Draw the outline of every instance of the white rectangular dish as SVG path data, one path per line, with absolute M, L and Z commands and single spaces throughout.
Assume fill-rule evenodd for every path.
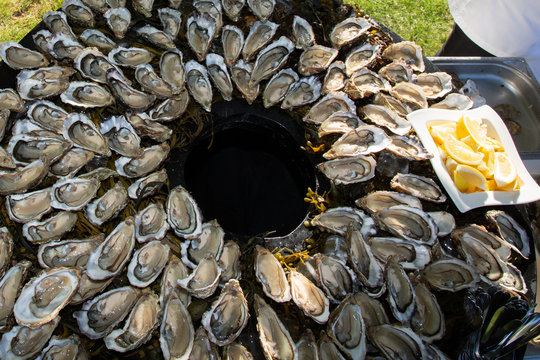
M 523 204 L 540 200 L 540 187 L 525 168 L 510 134 L 501 118 L 490 106 L 486 105 L 475 109 L 464 111 L 437 109 L 423 109 L 410 113 L 407 117 L 425 148 L 435 156 L 430 161 L 439 179 L 456 206 L 462 213 L 475 208 L 486 206 Z M 467 194 L 459 191 L 455 185 L 441 158 L 437 147 L 428 129 L 432 125 L 438 122 L 458 121 L 463 114 L 473 118 L 482 119 L 487 126 L 489 136 L 499 140 L 503 145 L 506 152 L 516 167 L 518 176 L 523 183 L 518 191 L 486 191 Z

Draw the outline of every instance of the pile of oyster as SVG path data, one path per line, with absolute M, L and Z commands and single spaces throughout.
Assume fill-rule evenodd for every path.
M 421 48 L 410 42 L 392 43 L 371 20 L 353 14 L 336 24 L 313 23 L 295 14 L 300 4 L 276 4 L 274 0 L 168 0 L 66 0 L 59 11 L 48 12 L 42 19 L 46 27 L 33 35 L 35 51 L 12 42 L 0 44 L 0 56 L 9 67 L 19 70 L 16 89 L 0 89 L 0 194 L 6 197 L 6 227 L 0 229 L 0 351 L 5 359 L 53 358 L 84 359 L 103 344 L 111 351 L 129 352 L 155 340 L 165 359 L 249 359 L 263 355 L 268 359 L 363 359 L 367 354 L 389 358 L 426 359 L 447 357 L 435 346 L 445 336 L 445 318 L 436 296 L 489 284 L 523 295 L 527 290 L 521 273 L 508 259 L 531 257 L 527 233 L 510 215 L 500 211 L 486 213 L 492 230 L 474 224 L 457 227 L 444 193 L 430 177 L 408 173 L 408 162 L 428 165 L 429 154 L 412 133 L 406 114 L 416 109 L 431 107 L 466 109 L 473 105 L 469 97 L 455 93 L 449 74 L 425 72 Z M 200 107 L 210 113 L 213 102 L 239 97 L 268 106 L 280 106 L 304 124 L 313 142 L 327 146 L 319 169 L 341 194 L 364 182 L 364 195 L 350 201 L 334 202 L 326 212 L 313 211 L 309 219 L 316 245 L 296 244 L 311 255 L 292 264 L 282 262 L 267 247 L 229 240 L 217 221 L 204 218 L 191 194 L 180 186 L 169 190 L 167 173 L 162 167 L 186 122 Z M 391 180 L 378 170 L 390 163 L 406 164 Z M 258 332 L 260 347 L 241 334 L 245 330 Z M 322 16 L 312 5 L 302 9 L 314 19 Z M 444 241 L 454 244 L 454 253 L 439 244 Z M 370 191 L 376 181 L 384 190 Z M 250 316 L 257 330 L 248 328 Z

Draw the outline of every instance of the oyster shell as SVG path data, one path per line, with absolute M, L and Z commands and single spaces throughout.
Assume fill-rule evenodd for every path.
M 94 178 L 89 179 L 73 178 L 65 178 L 60 180 L 59 180 L 52 186 L 51 195 L 52 200 L 51 204 L 54 209 L 79 211 L 94 198 L 100 186 L 100 182 Z
M 210 254 L 214 256 L 214 258 L 219 259 L 223 250 L 225 233 L 216 220 L 213 220 L 202 225 L 201 234 L 189 241 L 183 242 L 181 245 L 182 259 L 185 264 L 192 269 L 196 268 L 199 262 L 205 257 Z
M 123 156 L 134 157 L 141 155 L 140 139 L 132 125 L 126 120 L 125 116 L 121 115 L 122 116 L 111 116 L 100 123 L 100 132 L 107 140 L 108 147 Z
M 3 276 L 6 268 L 10 263 L 13 247 L 13 237 L 9 231 L 5 226 L 0 229 L 0 276 Z
M 47 174 L 48 172 L 50 162 L 47 158 L 42 158 L 33 162 L 23 167 L 19 167 L 12 171 L 0 171 L 0 195 L 5 195 L 22 193 L 38 185 Z
M 400 238 L 388 237 L 373 237 L 369 239 L 369 245 L 373 254 L 381 263 L 385 263 L 392 258 L 400 264 L 405 270 L 420 270 L 424 268 L 432 261 L 432 252 L 428 246 L 414 243 Z
M 160 240 L 164 238 L 169 228 L 169 225 L 167 221 L 167 215 L 162 204 L 158 203 L 159 204 L 151 204 L 141 211 L 135 216 L 136 238 L 139 243 L 145 243 L 154 240 Z
M 152 105 L 156 99 L 156 95 L 145 93 L 134 88 L 129 84 L 127 79 L 116 69 L 111 69 L 107 71 L 106 76 L 108 84 L 112 91 L 116 99 L 117 99 L 126 107 L 131 110 L 136 110 L 143 111 Z
M 254 360 L 253 355 L 243 346 L 236 342 L 233 342 L 225 347 L 223 351 L 223 360 Z
M 430 106 L 432 108 L 437 108 L 453 110 L 466 110 L 472 108 L 474 103 L 468 96 L 456 93 L 450 93 L 441 101 L 437 103 Z
M 0 341 L 0 350 L 3 356 L 7 359 L 28 359 L 32 358 L 39 353 L 46 344 L 57 326 L 60 322 L 60 317 L 58 316 L 49 322 L 42 325 L 36 328 L 32 328 L 19 325 L 14 327 L 8 332 L 3 335 Z
M 438 236 L 441 237 L 448 235 L 453 232 L 456 226 L 455 218 L 450 213 L 443 211 L 438 211 L 434 212 L 429 212 L 430 217 L 434 220 L 437 226 L 438 232 Z
M 356 278 L 352 270 L 342 262 L 330 256 L 327 256 L 319 253 L 314 256 L 317 264 L 317 273 L 320 287 L 324 290 L 332 303 L 339 303 L 345 299 L 348 294 L 356 292 L 357 290 Z
M 237 60 L 241 53 L 244 46 L 244 35 L 242 31 L 237 27 L 233 25 L 227 25 L 223 27 L 221 38 L 222 40 L 223 56 L 227 65 L 232 66 Z
M 322 253 L 329 256 L 333 256 L 336 258 L 347 258 L 347 246 L 345 238 L 339 235 L 329 235 L 326 239 Z
M 385 275 L 388 292 L 387 298 L 391 311 L 396 319 L 406 326 L 410 326 L 410 320 L 414 312 L 416 304 L 416 297 L 413 286 L 402 266 L 392 259 L 386 264 Z
M 429 343 L 442 339 L 445 331 L 445 320 L 444 315 L 435 297 L 424 284 L 420 283 L 415 285 L 416 303 L 416 308 L 411 321 L 412 329 L 425 341 Z
M 183 302 L 173 295 L 166 303 L 163 314 L 163 319 L 160 328 L 160 335 L 159 340 L 162 352 L 165 359 L 188 359 L 193 347 L 194 337 L 194 329 L 191 317 Z
M 11 111 L 20 112 L 24 111 L 24 102 L 20 95 L 14 89 L 9 88 L 5 89 L 0 89 L 0 106 L 4 109 Z
M 262 349 L 267 359 L 274 359 L 293 360 L 295 356 L 295 344 L 293 341 L 289 332 L 273 309 L 259 295 L 255 294 L 255 302 L 254 306 L 257 318 L 257 328 Z
M 180 31 L 182 22 L 181 15 L 183 14 L 179 11 L 174 9 L 168 8 L 159 8 L 158 11 L 158 15 L 163 27 L 163 31 L 173 39 L 176 39 Z
M 88 46 L 98 48 L 102 52 L 107 54 L 117 46 L 115 42 L 109 38 L 99 30 L 91 29 L 85 29 L 80 36 L 80 39 Z
M 148 65 L 137 65 L 135 72 L 135 78 L 140 85 L 142 89 L 150 93 L 155 95 L 160 98 L 168 98 L 172 96 L 172 90 L 171 86 L 156 74 L 152 66 L 147 64 Z
M 289 68 L 277 72 L 277 74 L 273 76 L 267 84 L 263 94 L 263 102 L 266 109 L 277 104 L 281 102 L 294 84 L 299 81 L 299 75 L 293 70 Z
M 13 308 L 19 294 L 19 291 L 26 276 L 26 274 L 31 265 L 30 261 L 22 261 L 13 266 L 5 273 L 0 281 L 0 295 L 2 299 L 0 306 L 0 331 L 5 332 L 11 325 L 12 320 L 11 319 Z
M 282 102 L 281 109 L 290 109 L 301 106 L 307 105 L 316 101 L 320 97 L 321 93 L 321 84 L 316 76 L 310 76 L 312 77 L 302 78 L 294 84 L 284 98 Z
M 395 60 L 387 65 L 381 68 L 378 73 L 393 84 L 404 82 L 412 82 L 412 76 L 413 72 L 410 66 L 407 65 L 404 61 L 400 60 Z
M 200 326 L 195 333 L 192 350 L 189 356 L 190 359 L 198 359 L 219 360 L 220 358 L 217 347 L 210 340 L 207 333 L 204 328 Z
M 108 106 L 114 103 L 114 99 L 107 89 L 95 83 L 83 82 L 74 81 L 70 83 L 68 88 L 60 95 L 62 101 L 67 104 L 77 107 L 87 108 L 104 107 Z
M 339 23 L 335 26 L 330 34 L 330 40 L 335 48 L 339 48 L 344 45 L 352 42 L 357 39 L 365 33 L 370 29 L 372 25 L 369 21 L 364 18 L 358 17 L 352 17 L 346 19 Z
M 530 257 L 531 252 L 530 247 L 530 242 L 529 237 L 525 229 L 512 217 L 503 211 L 491 210 L 486 213 L 486 218 L 492 225 L 496 227 L 500 235 L 507 243 L 511 244 L 513 249 L 517 251 L 520 255 L 526 259 Z M 500 256 L 504 259 L 506 258 Z
M 37 101 L 30 106 L 27 111 L 28 116 L 39 125 L 46 129 L 53 131 L 57 133 L 61 133 L 63 127 L 63 123 L 65 120 L 68 114 L 65 110 L 57 106 L 53 103 L 49 101 Z
M 95 18 L 92 10 L 81 1 L 79 0 L 68 0 L 63 2 L 62 7 L 62 11 L 65 13 L 67 18 L 72 22 L 88 28 L 93 28 L 95 25 Z
M 109 61 L 113 64 L 118 66 L 131 68 L 135 68 L 139 65 L 142 65 L 150 63 L 154 57 L 154 54 L 146 49 L 135 47 L 128 48 L 120 46 L 109 52 L 108 57 Z
M 338 92 L 327 95 L 312 106 L 308 113 L 304 116 L 303 121 L 309 123 L 320 125 L 332 115 L 339 112 L 346 112 L 356 114 L 356 108 L 355 103 L 344 93 Z
M 302 75 L 307 76 L 319 73 L 320 72 L 325 71 L 328 67 L 338 55 L 338 50 L 320 45 L 315 45 L 305 49 L 300 56 L 298 63 L 298 72 Z
M 421 339 L 409 328 L 393 325 L 384 324 L 382 325 L 372 327 L 367 330 L 368 339 L 373 344 L 388 358 L 393 358 L 398 356 L 402 359 L 418 359 L 427 360 L 425 344 L 424 346 Z
M 270 21 L 255 21 L 251 27 L 248 35 L 245 40 L 242 52 L 243 57 L 245 62 L 249 62 L 254 55 L 261 49 L 268 44 L 275 34 L 279 26 L 279 25 Z
M 379 300 L 375 299 L 367 294 L 361 291 L 360 291 L 347 298 L 347 301 L 355 304 L 360 306 L 361 310 L 362 318 L 364 322 L 366 329 L 368 329 L 374 326 L 391 323 L 386 313 L 385 308 Z
M 237 280 L 233 279 L 228 281 L 221 291 L 219 298 L 214 301 L 208 311 L 204 313 L 201 323 L 206 330 L 211 341 L 218 346 L 224 346 L 233 342 L 240 334 L 246 325 L 249 317 L 249 313 L 248 306 L 241 287 Z
M 318 350 L 320 359 L 337 360 L 346 360 L 346 358 L 342 355 L 337 346 L 332 339 L 328 336 L 324 330 L 322 330 L 319 336 L 318 345 L 319 349 Z
M 186 307 L 191 303 L 191 297 L 189 292 L 179 286 L 177 281 L 186 278 L 189 274 L 189 270 L 187 267 L 179 258 L 172 254 L 169 258 L 169 260 L 164 270 L 161 282 L 160 301 L 160 306 L 165 307 L 167 302 L 171 299 L 176 298 L 180 300 Z
M 148 18 L 152 17 L 152 13 L 154 2 L 154 0 L 132 0 L 132 5 L 135 11 L 136 11 L 140 14 Z
M 91 161 L 94 157 L 94 152 L 80 148 L 72 148 L 67 152 L 60 158 L 51 166 L 50 170 L 52 174 L 59 177 L 72 176 L 76 174 L 80 169 Z
M 49 322 L 55 318 L 62 308 L 68 304 L 78 287 L 80 276 L 80 270 L 67 268 L 56 268 L 49 270 L 45 270 L 26 283 L 15 303 L 13 311 L 18 324 L 34 328 Z
M 32 37 L 36 50 L 40 51 L 42 53 L 47 56 L 49 55 L 49 43 L 52 38 L 53 34 L 49 31 L 44 29 L 35 33 Z
M 47 188 L 45 189 L 23 194 L 13 195 L 6 196 L 6 207 L 9 218 L 14 221 L 20 223 L 27 223 L 33 220 L 40 220 L 42 216 L 51 211 L 51 188 Z
M 303 311 L 306 316 L 310 317 L 319 324 L 325 324 L 330 314 L 329 307 L 329 301 L 324 292 L 298 271 L 291 269 L 288 275 L 292 298 L 296 305 Z
M 128 195 L 130 198 L 135 200 L 150 196 L 156 193 L 168 181 L 168 177 L 165 169 L 155 172 L 145 177 L 139 179 L 132 184 L 128 189 Z
M 137 29 L 136 32 L 139 36 L 149 43 L 153 45 L 158 48 L 166 50 L 175 49 L 176 47 L 174 40 L 169 34 L 150 25 L 145 25 L 142 27 Z
M 131 14 L 129 10 L 123 7 L 118 8 L 112 8 L 105 12 L 104 17 L 106 20 L 107 24 L 114 34 L 117 39 L 123 39 L 130 27 L 131 21 Z M 109 42 L 105 40 L 106 44 Z M 114 49 L 111 48 L 109 51 Z
M 381 50 L 381 46 L 377 44 L 371 44 L 370 42 L 366 42 L 366 43 L 352 50 L 345 60 L 345 64 L 346 72 L 347 76 L 352 76 L 356 72 L 360 70 L 373 64 L 378 58 Z
M 252 104 L 258 96 L 260 89 L 259 84 L 251 85 L 252 75 L 253 70 L 251 64 L 244 63 L 244 60 L 240 60 L 235 63 L 231 69 L 232 80 L 233 80 L 236 86 L 248 103 Z
M 232 94 L 234 89 L 231 78 L 227 69 L 224 59 L 221 55 L 215 54 L 208 54 L 206 57 L 206 66 L 209 74 L 213 81 L 215 86 L 221 93 L 224 100 L 228 101 L 232 100 Z
M 409 105 L 414 109 L 424 109 L 428 107 L 428 103 L 427 98 L 424 93 L 421 87 L 417 85 L 407 82 L 402 82 L 397 84 L 390 90 L 390 94 L 396 98 L 405 102 Z
M 453 88 L 452 81 L 452 77 L 448 74 L 444 72 L 436 72 L 434 73 L 423 73 L 418 75 L 415 80 L 415 84 L 421 87 L 424 93 L 428 99 L 433 99 L 440 98 L 444 96 L 450 92 Z
M 141 137 L 146 137 L 150 138 L 155 141 L 161 143 L 166 141 L 170 139 L 172 135 L 172 130 L 168 127 L 152 120 L 148 114 L 140 112 L 127 112 L 126 117 L 127 121 L 131 124 L 137 133 Z
M 66 338 L 61 338 L 58 336 L 53 336 L 46 347 L 43 350 L 40 356 L 35 359 L 38 360 L 42 360 L 55 359 L 59 356 L 61 357 L 60 360 L 64 359 L 69 360 L 73 359 L 80 360 L 88 360 L 89 358 L 86 350 L 80 339 L 75 333 Z
M 387 150 L 399 156 L 411 161 L 415 160 L 420 161 L 429 159 L 433 158 L 433 154 L 428 151 L 423 147 L 421 143 L 416 136 L 409 135 L 405 136 L 391 136 L 392 143 L 388 146 Z
M 247 0 L 248 5 L 253 14 L 257 16 L 262 22 L 268 20 L 273 13 L 275 5 L 275 0 Z
M 241 277 L 240 260 L 241 251 L 239 246 L 235 241 L 230 240 L 225 243 L 223 247 L 223 251 L 218 259 L 218 266 L 222 269 L 221 280 L 222 283 L 225 283 L 232 279 L 240 280 Z
M 143 291 L 131 311 L 122 329 L 113 330 L 110 334 L 105 337 L 104 342 L 107 348 L 116 351 L 123 353 L 137 348 L 149 340 L 153 331 L 159 325 L 160 308 L 158 304 L 158 297 L 150 291 Z
M 79 147 L 101 155 L 110 156 L 111 152 L 108 146 L 108 142 L 101 134 L 93 122 L 85 115 L 81 113 L 73 113 L 68 115 L 64 122 L 62 131 L 64 138 L 69 140 Z
M 128 267 L 128 278 L 131 285 L 141 288 L 149 286 L 161 273 L 168 261 L 170 250 L 168 246 L 156 240 L 154 240 L 146 244 L 135 252 Z
M 391 141 L 384 131 L 378 127 L 370 125 L 363 125 L 347 133 L 341 137 L 332 145 L 331 149 L 322 156 L 327 159 L 331 159 L 347 157 L 355 157 L 361 155 L 367 155 L 381 151 L 388 147 Z
M 207 112 L 211 112 L 212 101 L 213 97 L 212 88 L 208 74 L 208 73 L 205 67 L 195 61 L 191 60 L 186 64 L 185 71 L 185 77 L 187 86 L 192 96 Z
M 4 148 L 0 147 L 0 166 L 1 168 L 10 169 L 16 169 L 16 165 L 11 154 L 7 151 Z
M 443 260 L 439 260 L 431 263 L 421 272 L 422 276 L 429 284 L 433 288 L 438 290 L 455 292 L 475 286 L 479 279 L 478 273 L 476 271 L 472 266 L 461 260 L 455 259 L 447 259 Z
M 180 186 L 178 186 L 169 192 L 169 196 L 167 202 L 167 209 L 168 221 L 171 227 L 177 235 L 186 239 L 192 239 L 198 237 L 202 231 L 202 215 L 195 201 L 189 192 Z
M 69 81 L 68 76 L 60 78 L 53 77 L 51 75 L 56 76 L 54 69 L 55 68 L 41 68 L 37 70 L 22 70 L 17 76 L 17 91 L 22 99 L 29 100 L 37 100 L 52 97 L 58 95 L 67 89 Z
M 437 230 L 436 225 L 430 216 L 422 210 L 404 205 L 393 206 L 393 207 L 381 210 L 373 215 L 373 217 L 380 228 L 388 231 L 397 236 L 409 241 L 423 245 L 434 245 L 437 240 Z
M 54 58 L 59 61 L 67 63 L 72 63 L 74 60 L 84 49 L 82 45 L 67 35 L 60 33 L 56 33 L 52 35 L 52 36 L 48 44 L 48 54 Z
M 45 269 L 50 269 L 58 267 L 73 267 L 84 268 L 91 252 L 95 250 L 103 241 L 105 237 L 104 234 L 100 234 L 87 239 L 75 240 L 53 241 L 40 245 L 37 256 L 40 266 Z
M 364 238 L 368 238 L 376 233 L 375 223 L 372 218 L 360 210 L 348 207 L 335 207 L 337 208 L 332 208 L 321 214 L 314 217 L 310 224 L 320 227 L 325 230 L 342 236 L 346 235 L 348 225 L 352 222 L 358 223 L 362 228 L 362 234 Z
M 294 44 L 286 37 L 282 36 L 279 39 L 260 51 L 254 64 L 250 82 L 252 86 L 259 83 L 264 80 L 272 77 L 283 66 L 294 49 Z
M 314 45 L 315 43 L 315 37 L 311 24 L 303 18 L 299 16 L 295 15 L 293 19 L 292 29 L 292 33 L 295 43 L 297 49 L 305 49 Z
M 116 170 L 121 175 L 130 178 L 138 178 L 147 175 L 156 170 L 167 157 L 171 148 L 168 143 L 163 143 L 161 144 L 142 149 L 141 154 L 136 157 L 131 158 L 129 157 L 121 157 L 115 161 Z
M 437 203 L 442 203 L 446 201 L 446 196 L 439 187 L 432 179 L 412 174 L 402 174 L 398 173 L 391 181 L 391 187 L 401 192 L 409 194 L 421 199 Z
M 5 63 L 10 67 L 15 70 L 40 68 L 48 65 L 48 60 L 39 52 L 28 49 L 15 42 L 4 42 L 0 44 L 0 56 Z
M 412 127 L 410 122 L 406 119 L 401 117 L 397 114 L 391 110 L 385 107 L 378 105 L 368 104 L 360 109 L 369 120 L 378 125 L 384 127 L 388 129 L 395 134 L 400 135 L 407 135 L 411 131 Z
M 362 69 L 352 74 L 345 86 L 345 92 L 353 99 L 361 99 L 378 93 L 381 91 L 391 91 L 391 86 L 389 82 L 376 73 L 366 68 L 362 68 Z
M 299 359 L 308 360 L 315 360 L 319 359 L 318 347 L 314 336 L 312 331 L 308 327 L 302 334 L 300 340 L 296 343 L 295 350 L 295 360 L 301 360 Z
M 174 94 L 184 87 L 185 77 L 185 72 L 183 60 L 183 55 L 181 51 L 176 49 L 164 51 L 161 57 L 159 63 L 160 73 L 164 81 L 166 81 L 173 89 Z
M 209 255 L 200 261 L 198 265 L 188 277 L 182 279 L 178 279 L 177 283 L 195 297 L 201 299 L 207 298 L 213 294 L 218 286 L 221 273 L 221 271 L 215 259 L 212 255 Z
M 121 272 L 126 264 L 129 260 L 135 244 L 135 228 L 133 218 L 131 216 L 117 225 L 114 230 L 110 233 L 97 249 L 92 252 L 89 257 L 86 268 L 86 274 L 93 280 L 104 280 L 115 276 Z
M 42 19 L 45 24 L 50 31 L 54 34 L 60 33 L 65 35 L 71 39 L 76 40 L 77 38 L 73 31 L 69 25 L 65 13 L 61 11 L 49 11 L 43 15 Z
M 17 164 L 27 164 L 44 156 L 53 161 L 54 161 L 63 155 L 71 146 L 69 142 L 61 138 L 40 136 L 38 137 L 23 135 L 15 135 L 10 140 L 7 148 L 7 152 L 12 155 L 13 161 Z
M 330 93 L 339 91 L 343 89 L 345 85 L 347 79 L 346 70 L 345 64 L 341 61 L 334 61 L 328 68 L 324 79 L 323 86 L 323 93 Z
M 100 226 L 111 219 L 117 216 L 125 207 L 128 201 L 128 197 L 127 190 L 121 182 L 118 182 L 101 197 L 88 204 L 85 209 L 85 216 L 93 225 Z
M 372 179 L 375 175 L 375 171 L 376 161 L 370 156 L 363 156 L 361 155 L 356 157 L 343 159 L 337 159 L 325 162 L 317 165 L 318 169 L 325 174 L 328 179 L 332 180 L 335 185 L 346 185 L 363 182 Z
M 331 312 L 327 330 L 329 336 L 343 353 L 347 354 L 351 359 L 361 359 L 365 357 L 367 351 L 366 336 L 366 328 L 363 319 L 362 312 L 362 308 L 347 298 L 335 309 Z
M 186 36 L 190 47 L 197 56 L 198 60 L 202 62 L 205 58 L 208 51 L 216 34 L 216 21 L 212 16 L 207 13 L 202 14 L 194 14 L 187 19 Z
M 422 48 L 413 42 L 403 41 L 401 42 L 392 44 L 385 49 L 382 55 L 385 58 L 392 61 L 395 60 L 402 60 L 414 70 L 416 71 L 423 72 L 425 69 L 422 53 Z
M 193 5 L 196 11 L 200 14 L 206 14 L 210 16 L 215 20 L 216 26 L 216 31 L 215 29 L 216 36 L 220 32 L 223 25 L 223 13 L 220 0 L 195 0 Z
M 277 302 L 286 302 L 291 300 L 291 293 L 289 283 L 280 263 L 270 251 L 260 246 L 256 246 L 254 253 L 254 262 L 255 276 L 262 286 L 264 292 L 268 297 Z
M 223 9 L 225 13 L 233 22 L 237 22 L 239 18 L 241 12 L 245 4 L 245 0 L 222 0 L 221 4 L 222 2 Z
M 384 209 L 399 205 L 408 205 L 406 206 L 422 209 L 421 201 L 417 197 L 397 192 L 387 191 L 375 191 L 355 201 L 355 204 L 372 214 Z
M 98 296 L 84 303 L 81 310 L 73 313 L 73 317 L 77 320 L 80 331 L 85 335 L 91 339 L 97 339 L 105 337 L 108 334 L 126 317 L 134 305 L 140 294 L 139 290 L 128 286 L 113 289 Z
M 331 115 L 324 121 L 320 125 L 318 133 L 319 137 L 327 135 L 336 133 L 341 134 L 345 134 L 361 126 L 366 124 L 359 120 L 358 116 L 352 113 L 344 112 L 338 112 Z
M 88 277 L 85 270 L 83 270 L 77 291 L 73 296 L 70 305 L 76 305 L 81 303 L 92 298 L 96 295 L 100 293 L 112 282 L 113 278 L 108 279 L 104 280 L 93 280 Z

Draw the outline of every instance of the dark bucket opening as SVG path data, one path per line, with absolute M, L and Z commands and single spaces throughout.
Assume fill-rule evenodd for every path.
M 205 220 L 217 219 L 226 232 L 241 236 L 256 236 L 275 237 L 288 235 L 302 223 L 308 211 L 309 205 L 303 201 L 308 187 L 315 188 L 317 183 L 313 165 L 300 147 L 303 134 L 301 127 L 284 112 L 249 106 L 242 101 L 225 104 L 226 108 L 215 106 L 213 126 L 208 126 L 192 145 L 185 156 L 182 184 L 191 192 L 203 212 Z M 171 182 L 175 181 L 173 174 Z

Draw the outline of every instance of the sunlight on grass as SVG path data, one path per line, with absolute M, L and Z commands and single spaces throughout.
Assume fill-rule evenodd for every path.
M 34 27 L 40 22 L 42 17 L 46 12 L 58 9 L 61 5 L 63 0 L 0 0 L 0 42 L 7 41 L 19 41 Z

